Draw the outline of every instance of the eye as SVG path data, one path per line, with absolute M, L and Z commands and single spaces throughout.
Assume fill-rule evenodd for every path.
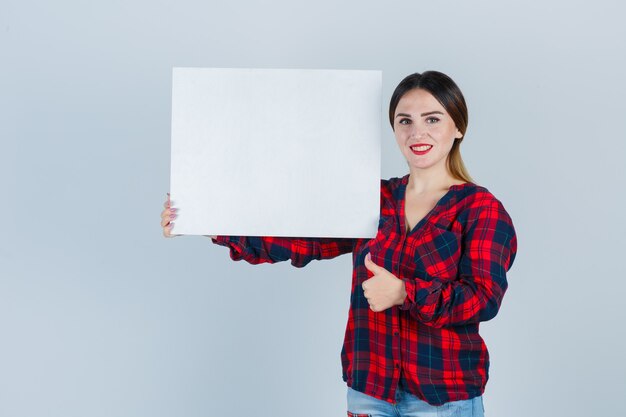
M 426 119 L 427 123 L 432 124 L 439 122 L 440 119 L 436 117 L 429 117 Z
M 404 118 L 402 119 L 397 123 L 405 125 L 407 124 L 410 124 L 411 122 L 411 120 L 407 118 Z

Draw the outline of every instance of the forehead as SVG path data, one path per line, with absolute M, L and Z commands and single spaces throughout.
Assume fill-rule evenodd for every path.
M 398 104 L 395 111 L 396 114 L 401 112 L 411 114 L 437 110 L 446 113 L 445 109 L 431 93 L 422 89 L 412 89 L 403 95 Z

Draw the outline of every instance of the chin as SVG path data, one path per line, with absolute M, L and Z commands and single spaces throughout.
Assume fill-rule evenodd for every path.
M 420 159 L 414 158 L 414 154 L 413 156 L 412 154 L 413 158 L 411 158 L 407 159 L 407 162 L 411 165 L 416 167 L 425 168 L 429 167 L 435 164 L 435 162 L 430 159 L 426 159 L 422 158 Z

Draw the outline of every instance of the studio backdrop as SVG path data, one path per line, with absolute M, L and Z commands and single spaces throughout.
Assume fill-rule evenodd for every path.
M 450 75 L 463 91 L 469 107 L 469 127 L 460 150 L 471 176 L 500 199 L 513 220 L 518 236 L 518 255 L 508 276 L 509 286 L 497 317 L 480 325 L 492 361 L 484 399 L 486 415 L 494 417 L 611 415 L 619 411 L 626 387 L 624 290 L 624 204 L 626 139 L 624 125 L 626 82 L 624 4 L 616 0 L 499 2 L 495 0 L 457 2 L 387 1 L 203 1 L 57 2 L 2 0 L 0 7 L 0 219 L 0 417 L 245 416 L 346 416 L 346 386 L 341 377 L 340 352 L 347 318 L 352 264 L 348 255 L 294 269 L 289 263 L 255 265 L 230 260 L 228 250 L 199 235 L 164 239 L 159 222 L 169 185 L 172 67 L 382 70 L 382 178 L 401 177 L 409 171 L 385 117 L 392 90 L 407 74 L 434 69 Z

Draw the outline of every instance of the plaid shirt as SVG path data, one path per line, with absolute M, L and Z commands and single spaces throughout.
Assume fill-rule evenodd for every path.
M 479 322 L 492 319 L 497 313 L 507 286 L 506 273 L 512 265 L 517 249 L 517 239 L 511 219 L 501 203 L 484 187 L 471 183 L 453 185 L 430 212 L 410 231 L 406 233 L 404 197 L 409 175 L 381 181 L 381 212 L 378 232 L 374 239 L 216 236 L 213 242 L 230 248 L 231 260 L 244 260 L 252 264 L 290 260 L 292 265 L 302 268 L 312 260 L 329 259 L 351 251 L 354 265 L 349 313 L 341 355 L 343 379 L 351 388 L 394 404 L 396 391 L 400 378 L 404 390 L 433 405 L 472 398 L 483 394 L 488 377 L 489 357 L 485 343 L 479 334 Z M 364 296 L 361 284 L 373 275 L 364 265 L 364 257 L 369 251 L 372 256 L 372 260 L 404 281 L 407 295 L 402 305 L 397 305 L 380 312 L 373 312 Z

